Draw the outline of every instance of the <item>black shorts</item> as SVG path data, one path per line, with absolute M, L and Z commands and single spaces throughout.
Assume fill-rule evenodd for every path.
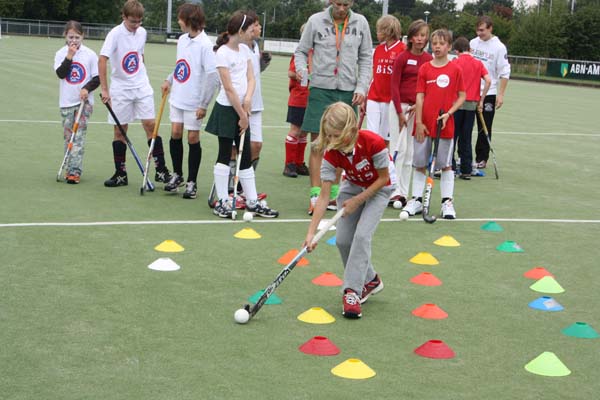
M 288 106 L 288 110 L 287 115 L 286 122 L 301 127 L 303 122 L 305 112 L 306 108 L 304 107 Z

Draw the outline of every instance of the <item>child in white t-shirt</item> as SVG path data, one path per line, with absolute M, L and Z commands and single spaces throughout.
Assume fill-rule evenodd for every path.
M 110 102 L 114 111 L 125 132 L 127 132 L 128 124 L 136 119 L 140 119 L 147 136 L 149 146 L 155 124 L 155 117 L 153 91 L 149 81 L 144 61 L 144 50 L 147 34 L 145 29 L 141 25 L 144 12 L 144 6 L 137 0 L 127 0 L 122 11 L 123 22 L 111 30 L 106 37 L 100 53 L 98 66 L 100 79 L 102 102 Z M 103 183 L 107 187 L 124 186 L 128 184 L 125 160 L 127 147 L 126 142 L 114 120 L 109 115 L 109 122 L 114 124 L 114 139 L 112 144 L 115 167 L 115 174 Z M 171 177 L 165 163 L 163 146 L 161 137 L 157 136 L 155 142 L 153 153 L 156 168 L 155 181 L 167 183 Z M 107 76 L 107 65 L 109 58 L 111 63 L 111 82 L 109 91 Z
M 74 21 L 68 21 L 65 27 L 65 32 L 66 45 L 57 51 L 55 55 L 54 66 L 55 71 L 60 81 L 59 105 L 62 118 L 65 152 L 72 134 L 73 138 L 71 153 L 68 160 L 66 178 L 68 184 L 79 184 L 82 172 L 85 140 L 87 129 L 87 122 L 93 110 L 93 97 L 88 94 L 99 86 L 98 67 L 98 58 L 95 52 L 82 44 L 84 35 L 81 23 Z M 77 132 L 72 131 L 77 112 L 82 101 L 84 104 L 79 121 L 79 128 Z
M 171 88 L 170 99 L 170 113 L 171 127 L 170 152 L 173 165 L 173 172 L 170 180 L 165 186 L 165 191 L 176 193 L 179 186 L 184 185 L 182 166 L 183 162 L 183 147 L 182 138 L 184 129 L 188 129 L 188 177 L 183 198 L 188 199 L 194 199 L 197 195 L 197 176 L 201 161 L 202 151 L 200 140 L 200 129 L 209 103 L 217 89 L 218 81 L 215 63 L 215 55 L 212 49 L 212 44 L 203 29 L 205 24 L 205 16 L 201 7 L 195 4 L 186 3 L 181 5 L 178 10 L 178 22 L 184 34 L 179 37 L 177 47 L 177 59 L 174 72 L 169 75 L 161 87 L 163 94 Z

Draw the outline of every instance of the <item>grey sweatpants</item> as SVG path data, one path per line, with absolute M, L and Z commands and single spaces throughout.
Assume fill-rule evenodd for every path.
M 354 213 L 345 216 L 337 222 L 336 231 L 336 244 L 340 253 L 345 270 L 343 289 L 352 289 L 361 297 L 364 284 L 375 278 L 376 273 L 371 262 L 371 242 L 377 226 L 387 206 L 390 196 L 393 191 L 394 186 L 388 186 L 381 189 L 372 197 L 365 202 Z M 344 201 L 362 192 L 364 188 L 344 180 L 341 185 L 337 201 L 338 210 L 342 207 Z

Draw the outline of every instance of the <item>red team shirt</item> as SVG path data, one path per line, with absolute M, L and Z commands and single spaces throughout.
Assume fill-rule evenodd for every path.
M 451 61 L 455 63 L 461 68 L 466 92 L 466 101 L 479 101 L 481 97 L 480 92 L 480 83 L 484 76 L 489 74 L 483 63 L 469 54 L 464 53 L 459 55 L 455 60 Z
M 461 69 L 454 62 L 448 62 L 444 67 L 435 67 L 429 62 L 421 66 L 418 73 L 416 93 L 425 93 L 422 115 L 422 121 L 427 128 L 431 137 L 435 137 L 436 131 L 436 124 L 440 109 L 447 111 L 451 108 L 458 95 L 458 91 L 465 91 Z M 449 139 L 454 138 L 454 119 L 451 115 L 446 124 L 445 128 L 442 130 L 440 138 Z
M 378 176 L 377 169 L 385 168 L 389 166 L 389 157 L 385 140 L 375 133 L 367 130 L 359 130 L 358 137 L 351 156 L 345 154 L 337 150 L 324 151 L 324 159 L 335 168 L 342 168 L 345 172 L 345 179 L 361 187 L 368 187 L 377 180 Z M 386 151 L 385 165 L 380 166 L 374 164 L 374 155 Z M 389 179 L 387 185 L 392 184 Z M 331 172 L 335 175 L 335 170 Z
M 308 87 L 303 87 L 300 82 L 295 79 L 289 79 L 289 91 L 290 93 L 288 101 L 288 106 L 306 108 L 308 101 L 309 91 Z M 294 62 L 295 58 L 292 54 L 288 71 L 296 72 L 295 64 Z
M 402 53 L 407 47 L 399 40 L 389 47 L 384 43 L 382 43 L 376 47 L 373 56 L 373 78 L 369 90 L 367 98 L 373 101 L 387 103 L 391 102 L 391 83 L 392 69 L 394 62 L 398 55 Z
M 406 50 L 397 57 L 393 66 L 391 94 L 398 115 L 401 111 L 401 103 L 415 104 L 416 100 L 416 89 L 417 77 L 420 66 L 432 60 L 431 54 L 424 52 L 420 55 L 413 55 L 410 50 Z

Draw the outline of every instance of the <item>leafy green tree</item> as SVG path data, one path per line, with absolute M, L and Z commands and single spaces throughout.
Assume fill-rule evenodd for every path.
M 575 13 L 567 18 L 567 23 L 565 29 L 567 38 L 566 49 L 566 56 L 571 59 L 598 61 L 600 60 L 600 6 L 590 5 L 576 9 Z

